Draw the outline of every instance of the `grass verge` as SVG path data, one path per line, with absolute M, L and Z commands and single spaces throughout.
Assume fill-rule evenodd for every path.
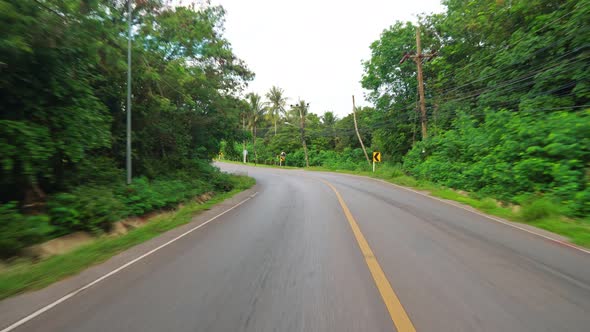
M 168 212 L 157 216 L 144 226 L 119 237 L 110 237 L 104 236 L 89 244 L 66 254 L 54 256 L 35 263 L 24 261 L 12 265 L 0 274 L 0 300 L 25 291 L 39 289 L 47 286 L 66 277 L 76 274 L 89 267 L 105 261 L 117 254 L 131 247 L 151 239 L 165 232 L 184 224 L 187 224 L 196 213 L 209 209 L 214 205 L 223 201 L 246 189 L 252 187 L 255 183 L 254 178 L 244 177 L 236 177 L 236 185 L 234 190 L 215 195 L 212 199 L 202 204 L 192 201 L 176 211 Z
M 567 218 L 557 211 L 542 213 L 532 213 L 527 211 L 539 209 L 539 205 L 543 204 L 542 200 L 532 201 L 523 205 L 519 211 L 515 211 L 508 207 L 503 207 L 494 199 L 483 197 L 476 197 L 471 194 L 462 194 L 454 190 L 429 182 L 417 180 L 400 172 L 385 169 L 374 173 L 369 171 L 360 171 L 336 170 L 319 167 L 311 167 L 307 170 L 318 171 L 324 171 L 358 175 L 381 179 L 391 183 L 419 190 L 426 191 L 431 195 L 437 197 L 458 202 L 475 208 L 487 214 L 497 216 L 512 221 L 530 225 L 567 237 L 573 243 L 590 249 L 590 219 L 575 219 Z M 551 205 L 546 208 L 551 211 Z

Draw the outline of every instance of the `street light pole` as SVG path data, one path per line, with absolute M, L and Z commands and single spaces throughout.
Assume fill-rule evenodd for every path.
M 132 109 L 131 100 L 131 81 L 132 77 L 131 70 L 131 48 L 132 26 L 132 0 L 128 0 L 128 52 L 127 56 L 128 64 L 127 87 L 127 110 L 126 129 L 127 133 L 126 144 L 126 157 L 127 181 L 128 186 L 132 181 L 132 171 L 131 142 L 131 107 Z

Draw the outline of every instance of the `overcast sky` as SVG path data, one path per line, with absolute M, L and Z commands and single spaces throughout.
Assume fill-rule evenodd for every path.
M 247 89 L 263 95 L 273 85 L 283 88 L 291 104 L 301 98 L 310 103 L 310 111 L 319 114 L 329 110 L 341 117 L 351 112 L 352 106 L 351 97 L 354 93 L 358 105 L 368 105 L 363 96 L 365 92 L 359 84 L 363 73 L 362 61 L 370 58 L 370 44 L 379 38 L 382 31 L 397 21 L 415 21 L 416 14 L 423 13 L 441 12 L 445 9 L 438 0 L 365 0 L 361 1 L 333 0 L 213 0 L 213 4 L 221 4 L 226 10 L 226 36 L 233 46 L 234 53 L 246 62 L 256 76 Z

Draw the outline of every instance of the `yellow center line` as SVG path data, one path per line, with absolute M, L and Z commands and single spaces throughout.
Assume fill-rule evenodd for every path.
M 327 181 L 320 179 L 334 191 L 348 221 L 356 239 L 377 287 L 387 308 L 391 318 L 398 332 L 416 332 L 415 328 L 394 291 L 389 282 L 378 261 L 361 231 L 355 219 L 340 194 L 334 186 Z

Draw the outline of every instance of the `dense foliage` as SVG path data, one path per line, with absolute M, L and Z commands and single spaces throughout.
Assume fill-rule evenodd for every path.
M 240 93 L 253 75 L 232 52 L 230 44 L 223 36 L 224 9 L 217 6 L 172 7 L 162 0 L 134 1 L 132 29 L 133 174 L 139 179 L 130 187 L 124 188 L 127 49 L 127 2 L 120 0 L 26 0 L 18 1 L 0 0 L 0 166 L 0 203 L 4 203 L 0 227 L 0 238 L 22 239 L 22 243 L 35 242 L 32 235 L 12 236 L 20 229 L 30 229 L 20 224 L 33 222 L 19 214 L 49 212 L 52 227 L 60 229 L 105 229 L 109 222 L 126 215 L 143 213 L 154 208 L 166 207 L 202 190 L 215 189 L 202 181 L 213 177 L 211 171 L 196 165 L 216 154 L 222 138 L 231 140 L 242 136 L 239 126 Z M 220 189 L 229 184 L 218 182 Z
M 561 203 L 566 210 L 573 214 L 584 216 L 590 214 L 590 186 L 588 186 L 588 164 L 590 160 L 590 111 L 578 114 L 561 111 L 546 113 L 523 112 L 519 113 L 505 111 L 488 111 L 484 121 L 477 121 L 474 117 L 465 115 L 459 117 L 455 122 L 455 127 L 425 142 L 419 144 L 406 155 L 404 165 L 413 175 L 452 187 L 480 193 L 508 201 L 516 201 L 521 203 L 531 198 L 529 194 L 549 194 Z

